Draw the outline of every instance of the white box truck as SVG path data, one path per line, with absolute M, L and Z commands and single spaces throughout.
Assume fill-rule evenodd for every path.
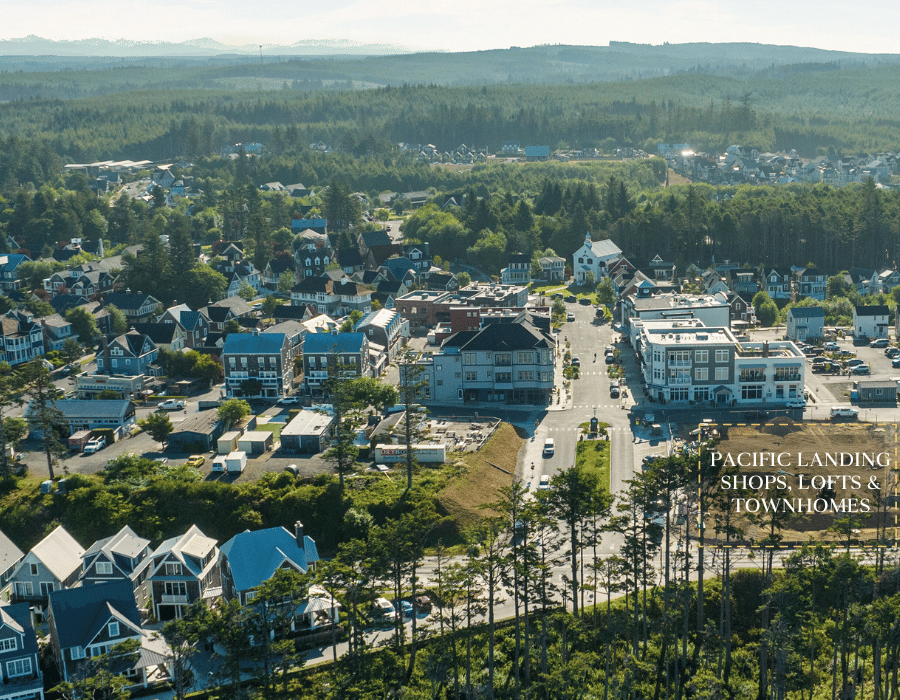
M 236 451 L 228 454 L 225 459 L 226 470 L 231 473 L 241 473 L 245 468 L 247 460 L 247 456 L 246 452 L 240 451 Z

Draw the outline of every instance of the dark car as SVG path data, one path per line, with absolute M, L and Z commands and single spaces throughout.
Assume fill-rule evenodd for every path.
M 591 305 L 591 299 L 588 297 L 584 297 L 579 300 L 579 304 L 584 305 Z
M 892 359 L 900 355 L 900 348 L 894 347 L 890 347 L 885 350 L 885 354 L 888 358 Z
M 415 598 L 413 602 L 414 607 L 417 611 L 426 613 L 431 612 L 432 608 L 432 601 L 428 596 L 424 595 L 420 595 Z
M 570 295 L 564 298 L 564 300 L 571 303 L 577 301 L 577 297 L 574 295 Z
M 563 299 L 563 294 L 558 292 L 552 295 L 552 299 Z
M 611 354 L 607 354 L 605 357 L 605 363 L 608 364 L 614 364 L 615 362 L 615 356 Z

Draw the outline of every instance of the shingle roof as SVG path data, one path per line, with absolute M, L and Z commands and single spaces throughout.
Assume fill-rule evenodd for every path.
M 63 581 L 81 566 L 81 557 L 85 551 L 77 541 L 60 525 L 31 549 L 31 553 L 35 555 L 58 580 Z
M 135 600 L 132 582 L 125 580 L 55 591 L 49 593 L 49 602 L 60 647 L 65 649 L 76 646 L 87 646 L 88 642 L 95 638 L 102 627 L 113 617 L 140 630 L 140 620 Z
M 618 255 L 622 252 L 610 239 L 606 239 L 599 241 L 592 241 L 591 248 L 593 254 L 599 257 Z
M 363 265 L 364 263 L 363 259 L 358 249 L 355 248 L 351 249 L 339 250 L 337 254 L 340 267 L 357 267 Z
M 872 305 L 868 306 L 855 306 L 854 311 L 856 316 L 885 316 L 889 315 L 889 308 L 885 305 Z
M 126 293 L 108 293 L 103 301 L 105 306 L 112 305 L 121 310 L 126 311 L 138 311 L 145 303 L 149 299 L 156 303 L 156 300 L 148 294 Z
M 298 567 L 301 573 L 306 573 L 310 565 L 319 559 L 315 542 L 308 536 L 303 536 L 303 547 L 298 546 L 297 541 L 293 534 L 283 527 L 273 527 L 268 529 L 253 531 L 247 530 L 233 537 L 221 547 L 222 553 L 228 558 L 233 581 L 236 589 L 240 591 L 246 591 L 259 585 L 272 577 L 285 561 L 289 561 Z
M 196 525 L 192 525 L 185 534 L 168 539 L 159 545 L 152 555 L 154 559 L 165 554 L 174 553 L 177 557 L 189 570 L 198 575 L 202 572 L 196 567 L 191 559 L 184 557 L 182 553 L 196 557 L 202 560 L 216 545 L 217 541 L 204 535 Z
M 88 556 L 102 550 L 122 555 L 131 558 L 138 556 L 150 543 L 150 541 L 140 537 L 126 524 L 119 532 L 112 536 L 97 541 L 86 551 L 84 556 Z
M 462 352 L 467 352 L 484 350 L 489 351 L 521 350 L 545 348 L 550 348 L 553 344 L 542 332 L 527 323 L 490 324 L 478 331 L 473 331 L 474 335 L 461 346 Z M 451 341 L 459 333 L 447 339 Z
M 68 419 L 77 418 L 113 418 L 118 419 L 123 417 L 135 407 L 130 400 L 99 400 L 77 399 L 67 399 L 53 402 L 54 406 Z
M 177 328 L 176 324 L 170 323 L 136 323 L 133 327 L 135 332 L 145 335 L 156 344 L 169 344 L 174 341 Z
M 825 314 L 823 307 L 815 306 L 810 306 L 808 307 L 793 307 L 789 310 L 789 314 L 794 318 L 824 318 Z
M 370 231 L 360 234 L 364 244 L 367 248 L 371 248 L 373 246 L 388 246 L 392 244 L 392 240 L 386 231 L 382 230 L 377 231 Z

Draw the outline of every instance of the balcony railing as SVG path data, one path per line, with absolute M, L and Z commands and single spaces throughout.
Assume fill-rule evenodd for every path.
M 759 373 L 760 374 L 754 374 L 742 375 L 738 378 L 740 382 L 765 382 L 765 374 Z
M 797 374 L 779 375 L 775 375 L 775 381 L 800 381 L 800 373 L 795 373 Z
M 689 360 L 669 360 L 668 365 L 669 367 L 682 368 L 689 368 L 692 366 L 692 362 Z
M 686 385 L 691 384 L 691 377 L 671 377 L 669 381 L 669 385 Z
M 189 602 L 188 595 L 171 595 L 163 594 L 161 597 L 161 603 L 166 604 L 184 604 Z

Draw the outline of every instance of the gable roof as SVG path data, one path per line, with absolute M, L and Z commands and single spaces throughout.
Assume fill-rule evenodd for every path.
M 871 305 L 867 306 L 854 306 L 854 312 L 857 317 L 864 316 L 885 316 L 889 315 L 889 308 L 885 305 Z
M 297 305 L 283 304 L 276 307 L 272 315 L 275 321 L 297 319 L 301 320 L 305 319 L 309 309 L 308 305 L 304 304 Z
M 24 553 L 0 530 L 0 574 L 8 570 L 24 557 Z
M 337 251 L 338 262 L 341 267 L 358 267 L 363 265 L 364 261 L 358 249 L 354 248 L 352 249 L 346 249 Z
M 793 307 L 787 311 L 794 319 L 804 318 L 824 318 L 825 316 L 824 308 L 819 306 L 811 306 L 807 307 Z
M 390 246 L 393 242 L 388 234 L 385 230 L 379 230 L 377 231 L 370 231 L 361 233 L 360 236 L 366 248 L 370 248 L 374 246 Z
M 155 561 L 159 556 L 171 553 L 194 574 L 199 576 L 202 572 L 190 558 L 195 557 L 201 560 L 216 547 L 217 541 L 204 535 L 196 525 L 192 525 L 185 534 L 168 539 L 159 545 L 152 555 Z
M 60 647 L 64 649 L 76 646 L 87 646 L 113 617 L 130 627 L 139 635 L 140 621 L 131 581 L 121 580 L 112 582 L 54 591 L 49 594 L 49 604 Z
M 39 560 L 59 581 L 63 581 L 81 566 L 81 558 L 85 551 L 77 541 L 60 525 L 30 550 Z
M 505 351 L 549 348 L 553 346 L 552 341 L 543 333 L 528 322 L 517 323 L 492 323 L 477 331 L 464 331 L 449 337 L 445 343 L 464 333 L 474 334 L 464 341 L 460 347 L 463 352 L 482 351 Z
M 121 555 L 130 558 L 134 558 L 143 552 L 149 545 L 150 541 L 140 537 L 126 524 L 119 532 L 112 536 L 97 541 L 87 550 L 83 556 L 85 558 L 100 551 L 104 551 Z
M 222 553 L 228 558 L 233 582 L 237 590 L 246 591 L 261 584 L 273 576 L 286 560 L 297 567 L 301 573 L 306 573 L 310 565 L 315 563 L 319 558 L 315 542 L 310 537 L 303 535 L 303 548 L 298 545 L 296 537 L 284 527 L 274 527 L 267 529 L 252 531 L 247 530 L 233 537 L 221 547 Z
M 138 311 L 149 299 L 152 303 L 159 304 L 157 300 L 148 294 L 126 293 L 113 292 L 106 295 L 103 301 L 103 306 L 113 305 L 117 308 L 123 311 Z
M 155 322 L 157 323 L 137 323 L 132 326 L 135 333 L 143 334 L 155 344 L 171 344 L 176 338 L 176 334 L 179 326 L 173 323 Z
M 596 256 L 601 257 L 620 255 L 623 252 L 609 239 L 605 239 L 600 241 L 594 241 L 592 240 L 590 245 L 592 253 Z

